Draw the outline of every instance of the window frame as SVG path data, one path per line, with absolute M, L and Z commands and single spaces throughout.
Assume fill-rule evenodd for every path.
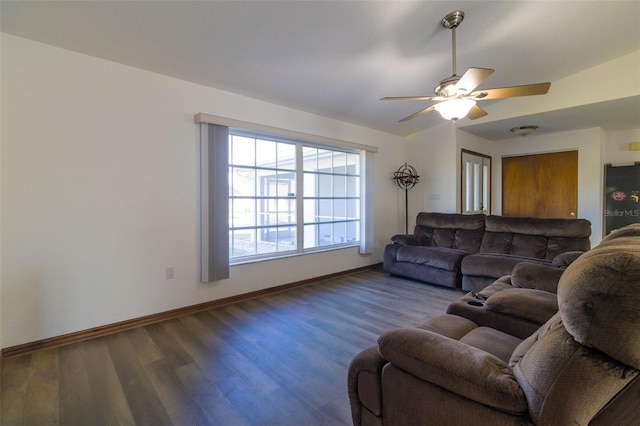
M 373 186 L 375 155 L 378 151 L 377 147 L 328 137 L 299 132 L 200 112 L 194 115 L 194 122 L 199 128 L 199 148 L 200 176 L 199 180 L 200 204 L 199 226 L 200 238 L 200 278 L 203 283 L 219 281 L 229 278 L 230 272 L 228 237 L 229 198 L 228 193 L 228 136 L 222 138 L 217 135 L 227 132 L 229 127 L 233 127 L 325 144 L 356 149 L 361 151 L 361 183 L 360 194 L 361 198 L 360 239 L 359 254 L 366 256 L 374 252 L 374 201 L 375 195 Z
M 261 132 L 235 127 L 229 127 L 229 157 L 233 156 L 232 137 L 252 138 L 255 144 L 264 141 L 294 145 L 295 149 L 295 170 L 287 169 L 285 170 L 295 174 L 295 189 L 293 197 L 295 201 L 295 222 L 283 226 L 295 229 L 296 242 L 292 250 L 277 250 L 259 253 L 257 247 L 260 229 L 281 229 L 281 225 L 269 226 L 255 222 L 252 226 L 235 227 L 230 216 L 229 221 L 229 264 L 234 265 L 301 255 L 310 253 L 358 246 L 362 245 L 362 222 L 363 210 L 362 206 L 364 177 L 362 174 L 364 158 L 363 151 L 353 148 L 281 136 L 276 134 Z M 348 223 L 357 223 L 355 239 L 337 243 L 319 244 L 320 229 L 330 224 L 333 231 L 336 224 L 345 224 L 345 234 Z M 235 246 L 234 241 L 235 233 L 239 230 L 253 230 L 252 234 L 256 240 L 256 249 L 254 253 L 240 256 L 232 256 L 231 253 Z M 314 200 L 318 203 L 325 201 L 331 202 L 331 220 L 323 221 L 317 219 L 313 221 L 305 220 L 305 201 Z M 305 169 L 305 148 L 329 153 L 331 158 L 331 170 L 321 169 L 313 171 Z M 322 196 L 318 194 L 308 195 L 305 190 L 305 179 L 310 175 L 329 177 L 331 181 L 331 196 Z M 356 178 L 357 187 L 355 190 L 358 196 L 347 196 L 345 186 L 345 195 L 336 197 L 333 191 L 333 183 L 336 176 L 344 177 L 345 183 L 349 177 Z M 356 200 L 357 208 L 357 218 L 353 219 L 347 217 L 337 220 L 333 206 L 336 200 L 344 200 L 346 206 L 349 200 Z M 344 154 L 346 162 L 350 155 L 356 155 L 356 173 L 335 173 L 333 161 L 336 153 Z M 258 187 L 257 170 L 271 170 L 278 176 L 279 171 L 277 158 L 275 167 L 271 168 L 258 166 L 257 145 L 255 145 L 254 166 L 239 165 L 230 159 L 228 166 L 230 177 L 234 168 L 256 169 L 256 192 Z M 234 203 L 238 199 L 273 201 L 291 200 L 291 197 L 269 197 L 256 193 L 252 196 L 237 197 L 233 193 L 230 181 L 229 203 L 230 207 L 229 212 L 231 217 Z M 311 246 L 305 239 L 308 227 L 315 227 L 316 240 Z M 255 204 L 255 217 L 259 216 L 259 207 Z M 330 233 L 333 240 L 334 232 Z

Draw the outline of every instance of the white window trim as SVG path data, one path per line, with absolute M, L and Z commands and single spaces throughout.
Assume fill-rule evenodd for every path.
M 210 124 L 247 130 L 302 141 L 311 144 L 315 141 L 320 147 L 327 146 L 360 151 L 361 165 L 361 184 L 364 188 L 361 192 L 360 234 L 359 249 L 359 254 L 370 254 L 373 249 L 374 230 L 373 219 L 374 194 L 373 185 L 373 153 L 379 152 L 377 147 L 316 135 L 294 131 L 202 113 L 198 113 L 194 117 L 195 123 L 201 125 Z M 208 258 L 226 256 L 227 265 L 232 265 L 308 254 L 317 252 L 357 246 L 357 244 L 347 244 L 341 245 L 335 245 L 324 247 L 311 248 L 300 252 L 277 255 L 261 258 L 248 259 L 244 262 L 240 259 L 230 261 L 227 248 L 226 253 L 201 253 L 202 260 L 206 254 Z M 209 225 L 203 226 L 212 222 L 204 210 L 201 219 L 201 232 L 203 241 L 208 237 L 204 234 L 209 234 Z M 217 281 L 217 277 L 207 277 L 203 272 L 202 277 L 202 282 Z M 209 203 L 208 195 L 201 194 L 201 203 Z M 202 170 L 208 167 L 205 158 L 201 158 Z M 226 274 L 221 274 L 220 279 L 228 278 L 228 268 Z M 228 167 L 225 167 L 225 175 L 228 176 Z M 224 223 L 228 226 L 228 222 L 225 215 Z
M 193 117 L 196 124 L 204 123 L 220 125 L 232 128 L 237 128 L 275 135 L 296 140 L 303 140 L 311 143 L 314 141 L 323 144 L 333 145 L 339 147 L 361 150 L 374 153 L 378 153 L 378 147 L 352 142 L 306 133 L 279 128 L 255 123 L 202 113 L 198 113 Z

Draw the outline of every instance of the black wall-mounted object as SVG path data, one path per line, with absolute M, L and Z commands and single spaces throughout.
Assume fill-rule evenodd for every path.
M 614 230 L 633 223 L 640 223 L 640 162 L 633 165 L 615 166 L 609 164 L 605 165 L 605 174 L 604 191 L 605 197 L 604 204 L 605 236 Z

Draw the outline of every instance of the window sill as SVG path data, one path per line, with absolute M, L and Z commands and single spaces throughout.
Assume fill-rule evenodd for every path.
M 300 252 L 264 255 L 264 257 L 254 257 L 243 259 L 230 259 L 229 266 L 235 266 L 260 262 L 277 260 L 302 256 L 319 253 L 351 248 L 360 246 L 360 242 L 354 242 L 352 243 L 347 243 L 338 245 L 334 245 L 326 247 L 320 247 L 312 249 L 308 249 L 303 252 Z

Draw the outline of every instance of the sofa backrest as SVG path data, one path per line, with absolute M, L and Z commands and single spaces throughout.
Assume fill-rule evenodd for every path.
M 558 285 L 558 298 L 559 312 L 535 333 L 519 345 L 513 353 L 510 362 L 517 380 L 526 395 L 530 415 L 535 424 L 590 424 L 592 418 L 600 416 L 602 424 L 620 424 L 609 421 L 612 407 L 625 421 L 621 424 L 637 424 L 640 417 L 637 406 L 640 377 L 640 258 L 640 237 L 622 233 L 619 238 L 605 240 L 597 247 L 581 256 L 564 270 Z M 631 412 L 634 418 L 626 417 Z
M 423 245 L 456 249 L 472 253 L 475 253 L 479 251 L 484 232 L 485 222 L 485 218 L 484 214 L 467 215 L 451 213 L 436 213 L 422 212 L 418 214 L 414 231 L 414 235 L 419 238 Z
M 486 253 L 509 254 L 534 258 L 552 260 L 556 255 L 569 251 L 588 251 L 590 246 L 591 223 L 585 219 L 550 219 L 492 216 L 485 216 L 485 230 L 479 252 Z

